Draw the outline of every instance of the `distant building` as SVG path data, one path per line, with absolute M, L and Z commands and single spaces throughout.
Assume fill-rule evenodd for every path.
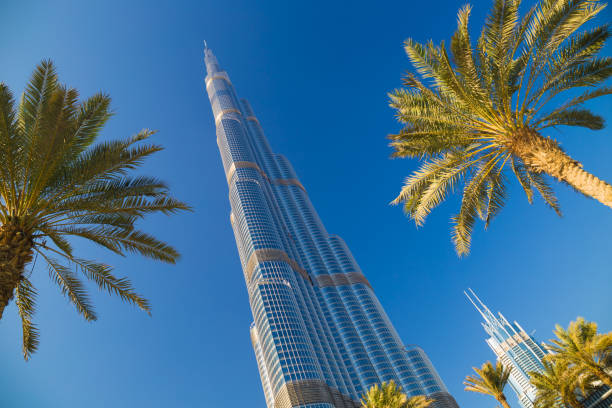
M 486 341 L 504 367 L 512 367 L 509 383 L 517 395 L 522 406 L 526 408 L 532 408 L 535 399 L 536 389 L 530 382 L 529 371 L 542 371 L 543 367 L 541 360 L 546 354 L 545 350 L 537 344 L 535 340 L 525 332 L 521 326 L 516 322 L 512 324 L 500 313 L 496 316 L 480 300 L 470 288 L 465 294 L 484 319 L 483 327 L 490 337 Z
M 432 408 L 459 408 L 424 352 L 418 348 L 406 349 L 369 283 L 342 239 L 327 232 L 307 194 L 288 160 L 271 149 L 259 121 L 247 101 L 239 98 L 229 76 L 221 67 L 210 49 L 205 48 L 205 60 L 207 75 L 205 81 L 215 120 L 217 140 L 229 188 L 230 214 L 254 320 L 250 333 L 268 408 L 358 408 L 361 396 L 373 385 L 393 379 L 409 396 L 427 395 L 436 400 Z M 285 104 L 295 97 L 289 90 L 287 98 L 278 102 Z
M 483 326 L 489 337 L 486 341 L 501 363 L 507 368 L 512 367 L 509 380 L 509 384 L 516 394 L 523 408 L 533 408 L 536 395 L 536 389 L 530 382 L 529 372 L 533 371 L 542 372 L 543 368 L 542 359 L 548 352 L 516 322 L 510 323 L 500 312 L 496 317 L 471 289 L 464 293 L 484 319 Z M 595 392 L 582 402 L 585 408 L 612 408 L 612 391 L 605 387 Z
M 585 408 L 612 408 L 612 390 L 605 386 L 590 395 L 582 403 Z

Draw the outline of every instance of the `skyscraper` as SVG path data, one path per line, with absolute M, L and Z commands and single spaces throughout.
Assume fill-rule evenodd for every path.
M 536 342 L 534 338 L 525 332 L 517 322 L 511 323 L 499 312 L 497 318 L 470 288 L 465 294 L 484 319 L 483 326 L 489 337 L 486 341 L 501 363 L 507 368 L 511 368 L 509 383 L 524 408 L 533 408 L 536 396 L 536 389 L 530 382 L 529 373 L 533 371 L 542 372 L 544 368 L 541 360 L 548 352 Z M 585 408 L 607 408 L 612 407 L 612 392 L 606 387 L 602 387 L 583 400 L 579 397 L 582 401 Z
M 230 217 L 243 270 L 254 320 L 250 332 L 268 408 L 356 408 L 361 395 L 371 386 L 384 381 L 394 380 L 410 396 L 425 394 L 435 399 L 435 408 L 456 408 L 457 404 L 444 385 L 424 352 L 418 347 L 405 347 L 345 243 L 340 237 L 328 234 L 288 160 L 272 151 L 259 122 L 247 101 L 238 97 L 226 72 L 222 70 L 211 50 L 205 47 L 206 78 L 205 82 L 215 120 L 218 144 L 228 184 L 231 209 Z
M 490 337 L 485 341 L 506 368 L 511 368 L 509 383 L 516 394 L 522 406 L 526 408 L 532 408 L 536 394 L 536 389 L 530 382 L 529 371 L 536 371 L 540 372 L 544 369 L 541 360 L 546 354 L 543 348 L 538 345 L 532 337 L 527 334 L 517 322 L 510 324 L 500 312 L 497 318 L 470 288 L 469 293 L 465 293 L 467 297 L 484 319 L 483 327 Z

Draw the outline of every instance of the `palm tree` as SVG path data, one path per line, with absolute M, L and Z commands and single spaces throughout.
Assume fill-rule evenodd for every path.
M 404 408 L 427 408 L 431 406 L 433 404 L 434 400 L 424 395 L 417 395 L 419 396 L 414 396 L 409 398 Z
M 469 253 L 472 230 L 477 216 L 483 220 L 486 228 L 505 204 L 507 177 L 511 171 L 522 186 L 531 204 L 536 189 L 550 207 L 560 214 L 558 202 L 544 175 L 550 176 L 612 208 L 612 186 L 584 170 L 582 164 L 565 153 L 558 142 L 542 134 L 548 127 L 577 126 L 600 130 L 605 125 L 602 118 L 581 107 L 584 102 L 612 93 L 612 87 L 596 87 L 612 75 L 612 58 L 596 56 L 611 33 L 607 24 L 578 33 L 580 27 L 594 18 L 606 5 L 596 0 L 541 0 L 521 19 L 518 11 L 521 0 L 494 0 L 493 8 L 484 25 L 476 47 L 472 48 L 468 27 L 471 8 L 467 5 L 458 12 L 458 28 L 450 41 L 450 56 L 444 44 L 420 44 L 411 39 L 406 40 L 405 49 L 414 68 L 421 76 L 408 72 L 402 83 L 407 87 L 390 93 L 390 103 L 404 127 L 399 133 L 390 136 L 394 157 L 416 157 L 424 160 L 420 168 L 408 177 L 394 204 L 402 203 L 407 214 L 420 227 L 427 216 L 460 182 L 464 185 L 459 213 L 454 217 L 452 234 L 457 253 L 461 256 Z M 584 92 L 553 107 L 549 107 L 563 92 L 588 87 Z
M 144 130 L 127 140 L 94 143 L 104 125 L 111 115 L 109 95 L 98 94 L 79 102 L 78 92 L 59 83 L 52 61 L 43 61 L 35 69 L 17 107 L 8 86 L 0 82 L 0 209 L 0 318 L 13 296 L 22 321 L 24 358 L 28 359 L 39 343 L 39 334 L 32 320 L 35 309 L 36 290 L 30 280 L 31 271 L 25 269 L 35 256 L 46 262 L 51 278 L 86 320 L 96 320 L 96 315 L 81 281 L 75 272 L 79 272 L 105 290 L 150 313 L 150 306 L 147 300 L 135 293 L 128 279 L 113 276 L 111 266 L 78 257 L 74 252 L 69 237 L 81 237 L 120 255 L 130 252 L 173 264 L 179 255 L 175 249 L 150 235 L 135 229 L 135 222 L 150 213 L 172 213 L 189 207 L 169 196 L 168 186 L 156 178 L 141 176 L 129 176 L 130 171 L 140 166 L 145 158 L 162 149 L 159 145 L 140 143 L 155 132 Z
M 383 382 L 380 386 L 377 384 L 371 387 L 366 394 L 362 397 L 361 404 L 362 408 L 428 408 L 433 402 L 433 400 L 421 395 L 408 398 L 397 385 L 392 380 L 388 382 Z
M 498 361 L 494 367 L 491 362 L 486 362 L 480 369 L 473 367 L 474 371 L 478 374 L 478 377 L 472 376 L 467 376 L 464 382 L 465 390 L 493 396 L 502 406 L 504 408 L 510 408 L 503 391 L 508 381 L 511 370 L 511 368 L 507 369 Z
M 597 334 L 597 324 L 593 322 L 589 322 L 579 316 L 575 322 L 571 322 L 567 331 L 559 325 L 556 326 L 555 334 L 557 338 L 550 341 L 553 343 L 547 347 L 555 353 L 553 358 L 557 361 L 563 362 L 571 366 L 575 366 L 580 371 L 587 374 L 590 379 L 596 378 L 612 389 L 612 332 L 601 334 Z
M 573 408 L 584 408 L 583 404 L 577 399 L 577 391 L 581 385 L 579 379 L 581 373 L 565 362 L 547 358 L 542 361 L 544 368 L 542 372 L 530 372 L 530 381 L 537 389 L 536 399 L 534 404 L 535 408 L 564 408 L 564 403 Z M 587 388 L 582 388 L 583 395 L 587 396 Z

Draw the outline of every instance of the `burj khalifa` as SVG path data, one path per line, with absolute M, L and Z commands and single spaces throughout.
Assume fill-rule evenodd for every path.
M 287 158 L 274 152 L 266 139 L 261 125 L 248 102 L 239 98 L 226 71 L 222 70 L 211 49 L 205 48 L 206 75 L 205 82 L 215 121 L 217 141 L 229 189 L 230 217 L 246 283 L 253 318 L 250 333 L 268 408 L 358 408 L 361 396 L 373 385 L 392 380 L 409 396 L 426 395 L 434 399 L 434 408 L 458 408 L 423 349 L 415 346 L 406 347 L 395 330 L 368 281 L 342 238 L 327 232 L 303 186 Z

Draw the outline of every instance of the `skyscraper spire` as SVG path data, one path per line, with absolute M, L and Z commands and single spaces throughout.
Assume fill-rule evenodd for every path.
M 204 58 L 207 72 L 209 76 L 213 75 L 217 72 L 221 72 L 222 71 L 215 56 L 212 51 L 208 46 L 206 40 L 204 40 Z
M 241 262 L 254 321 L 250 332 L 268 408 L 357 408 L 360 398 L 373 384 L 393 380 L 410 396 L 425 394 L 435 399 L 434 408 L 458 408 L 425 353 L 417 347 L 406 349 L 370 285 L 344 241 L 339 237 L 328 233 L 290 163 L 285 157 L 273 152 L 255 115 L 247 101 L 239 99 L 227 73 L 221 69 L 211 50 L 206 45 L 205 58 L 207 74 L 205 81 L 215 120 L 217 140 L 229 189 L 231 209 L 230 217 Z
M 469 300 L 485 320 L 487 323 L 491 323 L 492 320 L 497 320 L 493 313 L 487 307 L 480 299 L 471 288 L 468 288 L 469 294 L 465 290 L 464 293 Z

